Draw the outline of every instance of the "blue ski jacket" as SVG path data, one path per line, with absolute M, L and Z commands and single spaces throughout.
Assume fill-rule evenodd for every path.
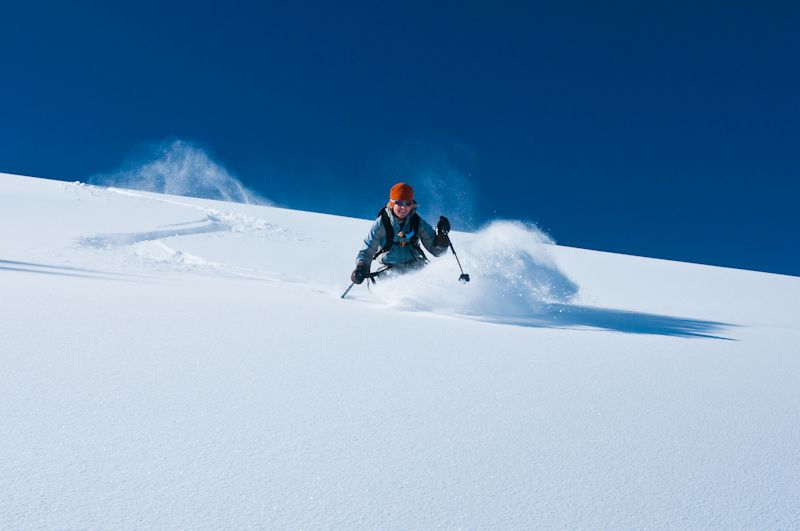
M 414 245 L 409 244 L 415 236 L 411 230 L 411 218 L 416 213 L 416 209 L 412 210 L 404 220 L 399 220 L 392 211 L 391 206 L 385 207 L 395 233 L 392 248 L 388 252 L 380 254 L 378 262 L 391 267 L 409 265 L 417 261 L 424 261 L 425 257 Z M 380 216 L 377 217 L 364 241 L 364 245 L 357 257 L 356 264 L 365 264 L 369 266 L 377 253 L 383 248 L 386 242 L 386 231 Z M 436 234 L 434 228 L 419 216 L 418 240 L 432 255 L 439 256 L 447 251 L 447 247 L 440 247 L 436 245 Z

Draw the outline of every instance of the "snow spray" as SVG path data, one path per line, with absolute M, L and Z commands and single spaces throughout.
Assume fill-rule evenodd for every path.
M 88 183 L 99 185 L 184 196 L 197 197 L 252 204 L 272 204 L 247 188 L 236 178 L 222 166 L 214 161 L 205 151 L 193 143 L 182 140 L 169 140 L 153 145 L 148 145 L 140 149 L 140 153 L 126 160 L 121 168 L 109 174 L 98 174 L 91 177 Z
M 458 235 L 460 252 L 464 265 L 471 273 L 471 281 L 468 286 L 456 283 L 453 279 L 458 277 L 458 267 L 454 260 L 443 257 L 436 259 L 420 271 L 393 278 L 388 276 L 372 288 L 373 293 L 386 304 L 407 309 L 446 311 L 463 314 L 502 317 L 520 317 L 546 314 L 551 303 L 563 304 L 570 301 L 578 292 L 578 286 L 561 271 L 548 253 L 548 246 L 553 244 L 552 240 L 535 226 L 515 221 L 495 221 L 476 233 Z

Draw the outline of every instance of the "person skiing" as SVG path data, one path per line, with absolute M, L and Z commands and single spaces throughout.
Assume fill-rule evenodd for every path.
M 391 188 L 389 202 L 379 213 L 364 241 L 364 245 L 357 255 L 355 270 L 351 273 L 351 281 L 356 284 L 360 284 L 370 276 L 372 260 L 378 259 L 388 269 L 401 273 L 417 269 L 426 265 L 427 259 L 419 244 L 420 242 L 433 256 L 439 256 L 446 252 L 450 244 L 449 236 L 450 224 L 446 217 L 441 216 L 436 231 L 416 212 L 417 204 L 414 198 L 414 192 L 412 186 L 401 182 Z

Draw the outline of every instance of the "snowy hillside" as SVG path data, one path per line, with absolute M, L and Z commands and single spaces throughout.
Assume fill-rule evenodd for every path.
M 472 281 L 462 286 L 454 256 L 446 254 L 417 275 L 356 287 L 342 300 L 356 253 L 371 221 L 283 209 L 105 188 L 0 174 L 0 391 L 0 427 L 0 528 L 391 528 L 541 529 L 546 528 L 799 528 L 800 517 L 800 278 L 609 254 L 552 245 L 539 233 L 518 223 L 498 222 L 474 234 L 454 232 L 451 238 Z

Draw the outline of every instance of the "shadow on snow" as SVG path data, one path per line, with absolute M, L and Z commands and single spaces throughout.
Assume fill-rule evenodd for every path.
M 724 337 L 718 334 L 736 325 L 718 322 L 671 316 L 565 304 L 551 303 L 543 313 L 527 317 L 496 316 L 486 315 L 469 315 L 474 319 L 486 322 L 532 327 L 551 328 L 592 328 L 632 334 L 648 334 L 692 338 L 718 339 L 735 341 L 735 339 Z
M 133 275 L 124 274 L 98 270 L 36 263 L 28 262 L 4 260 L 0 260 L 0 271 L 7 271 L 59 276 L 121 281 L 130 281 L 128 277 L 132 277 Z

